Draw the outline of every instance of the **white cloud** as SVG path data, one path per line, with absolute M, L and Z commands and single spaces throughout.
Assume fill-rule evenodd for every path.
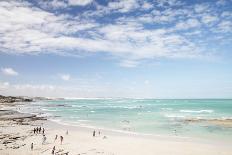
M 69 74 L 62 74 L 61 73 L 60 78 L 65 81 L 69 81 L 71 77 Z
M 227 18 L 231 18 L 232 16 L 232 12 L 228 11 L 223 11 L 221 14 L 222 17 Z
M 44 91 L 50 90 L 54 90 L 55 88 L 55 86 L 51 85 L 39 85 L 25 84 L 17 84 L 12 86 L 14 87 L 14 88 L 18 90 L 26 90 L 24 91 L 29 90 Z
M 232 22 L 230 21 L 222 21 L 222 22 L 218 24 L 217 29 L 218 32 L 232 32 Z
M 58 97 L 62 95 L 63 95 L 64 92 L 62 87 L 53 85 L 43 84 L 10 84 L 6 82 L 2 83 L 0 81 L 0 93 L 4 95 L 9 95 L 26 96 L 43 96 L 47 97 L 52 96 L 50 97 L 54 96 Z
M 68 7 L 68 5 L 65 0 L 52 0 L 46 1 L 48 0 L 41 0 L 43 1 L 38 1 L 38 3 L 42 8 L 49 9 L 57 9 L 64 8 Z
M 166 6 L 182 5 L 178 1 L 172 0 L 173 1 L 161 0 L 156 2 L 165 5 L 164 9 L 156 10 L 155 5 L 135 0 L 129 0 L 127 1 L 116 1 L 108 3 L 108 8 L 95 3 L 97 10 L 81 13 L 76 16 L 65 14 L 57 14 L 38 8 L 27 2 L 3 1 L 0 2 L 0 19 L 1 23 L 0 32 L 0 51 L 6 53 L 27 54 L 52 53 L 63 55 L 79 56 L 79 55 L 103 52 L 120 59 L 120 65 L 125 66 L 134 66 L 144 59 L 165 58 L 195 58 L 204 56 L 200 45 L 197 45 L 194 40 L 176 31 L 183 30 L 193 30 L 201 27 L 201 24 L 211 23 L 217 18 L 215 13 L 211 14 L 215 16 L 205 16 L 204 23 L 200 23 L 194 13 L 194 9 L 201 13 L 202 8 L 208 8 L 208 5 L 200 5 L 191 9 L 187 8 L 177 9 L 167 8 Z M 153 7 L 152 13 L 148 14 L 143 14 L 131 17 L 124 16 L 116 19 L 112 22 L 108 23 L 102 23 L 95 19 L 98 13 L 102 15 L 116 12 L 127 13 L 131 11 L 143 9 L 144 6 L 147 9 Z M 143 23 L 154 24 L 167 24 L 171 27 L 160 25 L 156 28 L 146 29 Z M 53 0 L 53 7 L 60 7 L 68 1 L 61 1 Z M 224 26 L 222 22 L 220 27 Z M 174 25 L 176 25 L 174 30 Z
M 225 5 L 226 4 L 226 0 L 217 0 L 216 4 L 220 6 L 221 5 Z
M 142 9 L 148 10 L 153 8 L 153 5 L 151 3 L 144 1 L 142 5 Z
M 209 24 L 218 20 L 218 18 L 216 16 L 206 15 L 202 17 L 202 22 L 206 24 Z
M 123 13 L 126 12 L 132 11 L 133 10 L 139 7 L 139 5 L 137 1 L 138 0 L 116 0 L 118 1 L 110 2 L 108 3 L 108 7 L 112 10 L 116 10 Z
M 72 6 L 84 6 L 89 4 L 93 2 L 93 0 L 68 0 L 68 4 Z
M 188 19 L 188 20 L 181 22 L 177 23 L 176 25 L 176 29 L 179 30 L 184 30 L 192 28 L 199 27 L 200 26 L 200 22 L 196 19 Z
M 178 0 L 156 0 L 158 6 L 161 7 L 169 7 L 178 6 L 182 5 L 182 2 Z
M 124 60 L 120 62 L 120 66 L 130 68 L 136 67 L 138 65 L 138 61 L 130 60 Z
M 194 10 L 198 13 L 207 12 L 209 8 L 209 5 L 207 4 L 196 4 L 194 9 L 196 9 Z
M 1 70 L 3 74 L 11 76 L 17 76 L 18 74 L 19 73 L 14 70 L 15 69 L 9 68 L 2 68 Z

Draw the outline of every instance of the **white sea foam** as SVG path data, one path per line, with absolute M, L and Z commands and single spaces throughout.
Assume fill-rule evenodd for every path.
M 180 112 L 185 113 L 212 113 L 215 111 L 213 110 L 180 110 Z
M 185 118 L 185 116 L 183 115 L 176 115 L 172 114 L 174 115 L 169 114 L 167 115 L 165 115 L 165 117 L 172 118 Z
M 221 120 L 225 120 L 232 119 L 232 117 L 221 117 Z
M 174 110 L 171 108 L 160 108 L 163 110 Z
M 89 122 L 89 120 L 80 120 L 79 118 L 78 122 Z
M 61 110 L 55 109 L 42 109 L 44 111 L 51 112 L 53 112 L 51 111 L 56 112 Z

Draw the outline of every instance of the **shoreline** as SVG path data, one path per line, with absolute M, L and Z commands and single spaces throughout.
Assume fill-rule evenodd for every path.
M 221 137 L 202 137 L 191 135 L 183 135 L 172 133 L 160 133 L 162 134 L 147 133 L 129 130 L 120 129 L 116 129 L 108 127 L 90 125 L 90 124 L 83 125 L 75 124 L 75 122 L 69 122 L 63 121 L 59 119 L 55 119 L 60 117 L 61 116 L 56 116 L 48 115 L 44 113 L 33 113 L 27 112 L 23 114 L 34 115 L 38 118 L 45 118 L 50 122 L 53 124 L 58 124 L 62 126 L 69 126 L 70 128 L 74 128 L 86 130 L 100 129 L 111 133 L 117 133 L 127 135 L 135 135 L 143 137 L 151 137 L 155 138 L 160 137 L 164 138 L 193 139 L 201 141 L 207 141 L 209 142 L 215 140 L 221 140 Z M 178 121 L 185 123 L 207 123 L 213 125 L 217 125 L 220 127 L 227 127 L 231 128 L 232 126 L 232 119 L 231 117 L 229 118 L 216 119 L 214 118 L 210 119 L 192 118 L 188 118 Z M 18 106 L 34 103 L 39 101 L 35 101 L 31 102 L 15 102 L 10 104 L 0 104 L 0 110 L 2 108 L 4 109 L 16 111 L 20 113 L 22 113 L 22 112 Z M 3 105 L 5 106 L 1 107 Z M 225 140 L 228 141 L 228 140 L 229 139 Z M 208 138 L 210 139 L 205 139 Z
M 60 123 L 48 119 L 47 121 L 46 119 L 47 125 L 47 127 L 51 126 L 56 127 L 58 127 L 64 130 L 68 130 L 67 129 L 74 131 L 76 130 L 90 133 L 90 136 L 93 130 L 97 130 L 96 129 L 101 131 L 108 135 L 110 135 L 122 137 L 128 137 L 141 138 L 153 140 L 155 139 L 164 141 L 167 140 L 179 142 L 196 142 L 212 144 L 221 144 L 230 146 L 232 145 L 232 141 L 227 141 L 223 140 L 223 142 L 221 141 L 215 141 L 215 139 L 206 139 L 199 137 L 191 137 L 175 135 L 156 134 L 149 134 L 137 132 L 133 132 L 120 130 L 111 129 L 99 127 L 92 127 L 73 125 Z
M 119 155 L 139 155 L 143 154 L 150 155 L 158 154 L 163 155 L 171 155 L 169 154 L 178 155 L 203 155 L 207 154 L 214 155 L 229 155 L 232 151 L 231 147 L 232 142 L 218 141 L 212 141 L 204 139 L 189 137 L 172 136 L 166 135 L 142 134 L 138 133 L 108 130 L 109 129 L 91 128 L 78 126 L 66 125 L 49 120 L 49 118 L 38 117 L 31 114 L 24 114 L 10 110 L 8 111 L 17 117 L 13 118 L 8 116 L 4 116 L 8 119 L 2 119 L 0 114 L 0 154 L 7 155 L 44 154 L 51 154 L 52 148 L 55 146 L 59 155 L 67 153 L 79 155 L 84 154 L 90 155 L 94 154 Z M 32 129 L 38 126 L 45 128 L 45 134 L 47 138 L 47 142 L 46 145 L 42 145 L 42 134 L 33 134 Z M 64 136 L 64 144 L 60 146 L 59 142 L 54 142 L 54 138 L 56 134 Z M 93 138 L 92 133 L 94 129 L 98 132 L 99 129 L 101 131 L 101 135 Z M 30 151 L 30 147 L 32 142 L 34 143 L 34 149 Z M 67 135 L 64 133 L 68 130 L 69 134 Z M 11 143 L 4 144 L 7 141 Z M 17 106 L 16 102 L 13 106 Z

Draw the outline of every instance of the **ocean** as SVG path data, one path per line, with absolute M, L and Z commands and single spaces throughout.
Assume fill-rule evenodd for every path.
M 112 130 L 116 130 L 120 132 L 131 132 L 141 134 L 166 135 L 174 136 L 193 137 L 219 139 L 232 139 L 232 119 L 232 100 L 228 99 L 78 99 L 72 100 L 62 100 L 42 101 L 34 102 L 31 104 L 22 105 L 21 111 L 26 112 L 35 113 L 44 116 L 49 116 L 50 119 L 59 123 L 67 124 L 75 126 L 90 127 L 97 129 L 102 128 Z M 224 124 L 224 120 L 229 120 L 231 124 Z

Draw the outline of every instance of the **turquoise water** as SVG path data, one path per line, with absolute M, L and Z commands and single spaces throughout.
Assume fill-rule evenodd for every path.
M 172 135 L 209 138 L 232 138 L 232 128 L 213 124 L 208 124 L 204 122 L 190 123 L 183 120 L 189 119 L 218 119 L 222 120 L 227 119 L 232 119 L 232 100 L 174 100 L 136 99 L 79 99 L 77 100 L 64 100 L 50 101 L 36 102 L 25 108 L 26 109 L 35 112 L 41 112 L 50 116 L 60 116 L 58 117 L 52 117 L 53 120 L 73 125 L 95 127 L 120 130 L 123 131 L 129 131 L 147 134 L 164 135 Z

